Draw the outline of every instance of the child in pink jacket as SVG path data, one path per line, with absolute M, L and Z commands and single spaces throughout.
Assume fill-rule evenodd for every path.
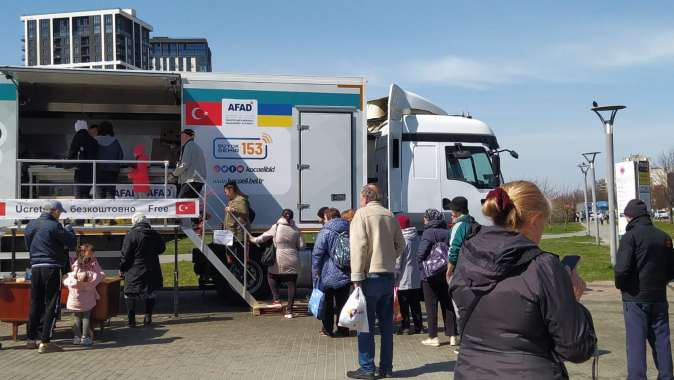
M 82 244 L 77 251 L 77 258 L 71 264 L 71 269 L 63 283 L 69 290 L 67 302 L 66 306 L 68 310 L 74 311 L 74 319 L 73 331 L 74 333 L 73 344 L 87 346 L 93 344 L 93 333 L 91 327 L 91 311 L 95 306 L 99 296 L 95 288 L 105 276 L 101 268 L 94 255 L 94 247 L 90 244 Z

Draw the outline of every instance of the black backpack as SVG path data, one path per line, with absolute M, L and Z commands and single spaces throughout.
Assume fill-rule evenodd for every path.
M 468 240 L 477 235 L 481 229 L 482 225 L 475 221 L 475 219 L 471 217 L 470 222 L 470 228 L 469 233 L 466 239 L 467 240 Z

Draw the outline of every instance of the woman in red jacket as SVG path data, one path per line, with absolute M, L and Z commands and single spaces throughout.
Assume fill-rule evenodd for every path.
M 147 198 L 150 189 L 149 182 L 149 173 L 148 164 L 141 162 L 134 165 L 128 175 L 133 184 L 133 191 L 136 198 Z M 144 145 L 136 145 L 133 150 L 134 159 L 138 161 L 148 161 L 149 159 L 144 149 Z

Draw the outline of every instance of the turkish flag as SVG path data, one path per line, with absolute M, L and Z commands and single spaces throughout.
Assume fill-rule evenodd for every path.
M 217 126 L 222 125 L 222 102 L 186 102 L 185 123 L 186 125 L 205 126 Z
M 4 202 L 0 202 L 0 216 L 5 216 L 6 214 L 6 204 Z
M 176 202 L 176 215 L 192 215 L 197 213 L 196 207 L 196 203 L 193 201 L 184 201 L 180 202 Z

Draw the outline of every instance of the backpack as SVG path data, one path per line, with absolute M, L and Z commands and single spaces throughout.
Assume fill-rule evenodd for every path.
M 470 227 L 468 237 L 467 235 L 466 240 L 468 240 L 477 235 L 481 229 L 482 225 L 475 221 L 475 219 L 471 217 L 470 222 Z
M 250 202 L 248 198 L 246 198 L 246 203 L 248 210 L 248 219 L 249 224 L 252 224 L 254 222 L 256 215 L 255 211 L 254 210 L 250 205 Z
M 333 251 L 331 256 L 334 263 L 341 271 L 346 272 L 350 272 L 350 247 L 349 236 L 348 232 L 337 233 L 335 230 L 335 232 L 337 235 L 336 243 Z

